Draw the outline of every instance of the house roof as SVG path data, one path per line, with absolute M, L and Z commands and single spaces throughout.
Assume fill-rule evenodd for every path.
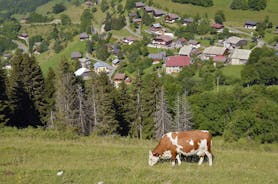
M 122 73 L 116 73 L 114 77 L 114 80 L 124 80 L 126 77 L 126 75 Z
M 117 64 L 121 61 L 117 58 L 113 60 L 112 62 L 113 64 Z
M 251 50 L 241 49 L 235 49 L 232 55 L 231 56 L 232 59 L 235 59 L 248 60 L 251 53 Z
M 137 40 L 135 38 L 131 37 L 124 37 L 123 40 L 132 41 L 130 42 Z
M 145 11 L 150 12 L 154 11 L 154 8 L 149 6 L 145 6 L 144 9 Z
M 72 52 L 71 54 L 71 58 L 81 58 L 82 56 L 83 55 L 79 52 Z
M 158 53 L 150 53 L 148 56 L 148 58 L 153 59 L 163 60 L 166 56 L 166 52 L 162 52 Z
M 135 5 L 137 7 L 144 7 L 146 5 L 142 2 L 136 2 Z
M 114 68 L 110 65 L 104 62 L 100 61 L 96 62 L 94 65 L 94 69 L 100 68 L 101 67 L 105 67 L 109 69 L 113 69 Z
M 179 51 L 179 55 L 185 55 L 189 56 L 192 50 L 192 47 L 188 45 L 184 45 Z
M 215 29 L 220 29 L 224 28 L 224 25 L 216 23 L 214 24 L 212 24 L 211 27 Z
M 84 39 L 89 38 L 89 35 L 87 33 L 83 32 L 84 33 L 80 33 L 80 39 Z
M 169 42 L 173 40 L 173 38 L 169 36 L 165 35 L 159 35 L 161 36 L 157 36 L 157 37 L 153 39 L 156 40 L 161 40 L 167 42 Z
M 153 14 L 158 16 L 163 15 L 166 13 L 162 10 L 157 9 L 153 9 Z
M 213 61 L 218 62 L 224 62 L 228 59 L 227 58 L 226 56 L 214 56 L 213 59 Z
M 83 75 L 83 74 L 91 71 L 91 70 L 83 67 L 81 68 L 80 68 L 74 72 L 75 76 L 79 76 Z
M 224 55 L 224 54 L 226 50 L 226 48 L 222 47 L 211 46 L 211 47 L 204 48 L 206 49 L 202 52 L 205 54 L 212 55 Z
M 257 22 L 251 21 L 246 21 L 245 24 L 246 25 L 256 26 L 257 24 Z
M 190 58 L 187 56 L 170 56 L 166 58 L 166 67 L 181 67 L 190 65 Z
M 185 18 L 183 22 L 188 23 L 192 23 L 193 21 L 193 19 L 191 18 Z
M 189 39 L 188 44 L 195 45 L 199 44 L 199 42 L 195 40 L 190 40 Z
M 239 37 L 233 36 L 232 36 L 228 38 L 225 42 L 233 44 L 237 44 L 239 41 L 244 40 L 246 39 L 244 39 Z
M 136 12 L 132 12 L 127 15 L 130 17 L 137 17 L 137 13 Z
M 162 27 L 160 23 L 155 23 L 151 25 L 153 26 L 151 27 L 157 28 L 161 28 Z
M 168 16 L 171 18 L 169 19 L 179 19 L 179 16 L 175 14 L 170 13 L 165 16 Z

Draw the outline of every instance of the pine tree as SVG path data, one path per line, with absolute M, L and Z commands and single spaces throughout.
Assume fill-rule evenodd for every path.
M 190 110 L 190 106 L 187 100 L 186 90 L 182 96 L 181 96 L 178 94 L 177 94 L 175 106 L 175 114 L 174 123 L 172 127 L 173 131 L 181 131 L 188 130 L 192 129 L 192 125 L 191 120 L 192 118 Z
M 99 134 L 104 135 L 116 133 L 119 125 L 115 117 L 115 101 L 113 97 L 114 89 L 114 88 L 109 78 L 106 74 L 102 72 L 98 75 L 97 80 L 97 123 L 98 121 L 97 127 L 96 127 Z
M 158 102 L 156 105 L 155 119 L 156 123 L 155 128 L 155 138 L 157 139 L 161 138 L 163 134 L 170 131 L 171 126 L 172 122 L 172 118 L 170 113 L 168 111 L 168 106 L 166 96 L 163 88 L 162 86 L 159 97 Z
M 5 124 L 9 121 L 9 108 L 8 103 L 7 88 L 6 81 L 7 83 L 6 73 L 0 64 L 0 124 L 6 125 Z
M 54 126 L 54 117 L 56 97 L 55 98 L 56 87 L 55 89 L 56 74 L 55 74 L 53 69 L 51 68 L 49 68 L 47 76 L 45 82 L 45 98 L 46 98 L 48 114 L 47 117 L 49 124 L 48 126 L 53 128 Z
M 59 125 L 64 125 L 72 127 L 79 129 L 79 125 L 80 125 L 78 121 L 79 119 L 78 99 L 77 92 L 77 82 L 75 77 L 73 73 L 70 69 L 70 67 L 68 63 L 64 60 L 60 63 L 59 67 L 59 71 L 57 77 L 57 86 L 56 107 L 56 114 L 57 121 L 61 124 Z

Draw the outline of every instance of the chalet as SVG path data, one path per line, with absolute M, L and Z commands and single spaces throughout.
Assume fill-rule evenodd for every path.
M 183 25 L 186 26 L 189 24 L 193 23 L 193 19 L 191 18 L 185 18 L 183 21 Z
M 87 58 L 79 58 L 78 60 L 80 63 L 81 67 L 82 67 L 86 68 L 90 66 L 90 60 Z
M 131 18 L 136 18 L 138 16 L 136 12 L 132 12 L 127 15 Z
M 85 4 L 89 9 L 91 7 L 95 4 L 91 1 L 86 1 Z
M 129 45 L 131 45 L 135 40 L 135 38 L 131 37 L 125 37 L 122 39 L 123 43 L 125 43 Z
M 194 56 L 200 56 L 202 53 L 202 49 L 201 51 L 198 47 L 197 49 L 193 49 L 191 52 L 191 55 Z
M 179 48 L 183 47 L 186 43 L 187 40 L 185 38 L 181 37 L 182 38 L 178 38 L 175 43 L 175 48 Z
M 178 15 L 169 13 L 169 15 L 168 13 L 165 17 L 165 22 L 170 23 L 174 23 L 175 21 L 180 19 L 180 17 Z
M 163 27 L 159 24 L 161 23 L 156 23 L 152 24 L 152 26 L 150 27 L 150 31 L 153 33 L 158 34 L 162 34 L 164 32 Z
M 40 54 L 40 49 L 41 51 L 40 47 L 42 43 L 43 42 L 35 42 L 33 46 L 33 50 L 34 54 Z
M 257 23 L 257 22 L 250 21 L 246 21 L 244 27 L 248 29 L 256 29 Z
M 140 25 L 142 21 L 142 19 L 140 18 L 134 18 L 133 17 L 132 22 L 138 25 Z
M 200 46 L 201 46 L 199 41 L 193 40 L 189 40 L 188 42 L 188 46 L 189 44 L 193 49 L 200 48 Z
M 100 61 L 99 61 L 95 63 L 94 66 L 94 70 L 96 73 L 100 73 L 103 72 L 108 73 L 113 70 L 113 67 L 110 65 L 104 62 Z
M 158 18 L 166 14 L 165 13 L 165 12 L 161 10 L 157 9 L 154 9 L 153 12 L 153 16 L 156 18 Z
M 79 52 L 72 52 L 71 55 L 71 59 L 77 59 L 82 58 L 82 54 Z
M 74 72 L 75 76 L 81 77 L 85 80 L 88 80 L 90 78 L 90 74 L 91 70 L 86 68 L 82 68 L 84 67 L 80 68 Z
M 179 55 L 184 56 L 190 56 L 190 55 L 192 51 L 192 47 L 188 45 L 186 45 L 182 47 L 179 51 Z
M 247 40 L 239 37 L 233 36 L 231 37 L 230 37 L 224 41 L 224 47 L 228 49 L 240 48 L 241 47 L 245 45 L 247 45 Z
M 213 46 L 205 48 L 204 52 L 203 50 L 203 55 L 202 59 L 205 60 L 209 60 L 209 59 L 214 57 L 217 56 L 223 56 L 227 53 L 227 49 L 223 47 L 220 47 Z
M 145 6 L 144 9 L 146 13 L 153 13 L 154 9 L 154 8 L 149 6 Z
M 112 61 L 112 66 L 115 67 L 120 63 L 120 60 L 117 58 Z
M 213 58 L 212 56 L 212 60 L 215 64 L 219 63 L 217 64 L 222 64 L 226 63 L 227 59 L 227 57 L 225 56 L 214 56 Z
M 224 26 L 225 25 L 221 24 L 215 23 L 216 24 L 212 24 L 211 27 L 212 28 L 216 30 L 218 31 L 216 32 L 223 32 Z
M 152 44 L 157 45 L 168 46 L 166 47 L 170 46 L 171 42 L 172 44 L 173 39 L 172 37 L 164 35 L 159 36 L 155 37 L 152 41 Z
M 28 39 L 28 34 L 26 33 L 22 33 L 20 34 L 19 34 L 18 38 L 25 40 Z
M 190 58 L 187 56 L 170 56 L 166 58 L 166 72 L 167 74 L 176 73 L 182 70 L 182 68 L 190 65 Z
M 148 56 L 148 58 L 152 59 L 153 63 L 153 64 L 157 64 L 165 60 L 166 56 L 166 52 L 161 52 L 159 53 L 150 53 Z
M 246 63 L 248 60 L 251 53 L 251 50 L 241 49 L 235 49 L 230 58 L 230 64 L 233 65 L 239 65 L 246 64 Z
M 124 82 L 127 77 L 125 74 L 121 73 L 116 73 L 113 78 L 114 85 L 117 89 L 118 88 L 120 83 Z
M 89 35 L 88 34 L 84 32 L 85 33 L 80 33 L 79 37 L 80 39 L 80 41 L 88 40 L 89 39 Z
M 145 6 L 146 5 L 142 2 L 136 2 L 135 5 L 136 8 L 144 8 Z

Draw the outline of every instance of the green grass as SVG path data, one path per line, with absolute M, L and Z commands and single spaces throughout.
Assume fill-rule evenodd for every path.
M 57 54 L 56 54 L 51 50 L 42 54 L 36 56 L 36 58 L 40 65 L 42 69 L 43 73 L 45 73 L 48 71 L 49 67 L 52 67 L 54 69 L 57 67 L 59 62 L 63 59 L 65 59 L 70 60 L 71 54 L 74 51 L 79 51 L 83 53 L 84 54 L 86 50 L 86 43 L 79 40 L 79 36 L 76 36 L 73 40 L 73 41 L 68 43 L 67 47 L 59 53 Z
M 1 153 L 0 162 L 0 182 L 4 184 L 21 183 L 76 183 L 80 184 L 95 183 L 102 181 L 107 184 L 112 183 L 130 184 L 135 183 L 179 184 L 189 183 L 193 184 L 212 183 L 216 184 L 242 183 L 248 184 L 261 183 L 265 184 L 278 182 L 278 170 L 276 162 L 278 158 L 278 145 L 260 145 L 256 143 L 248 142 L 230 144 L 224 143 L 221 139 L 215 138 L 213 146 L 213 152 L 215 157 L 212 168 L 206 163 L 199 167 L 196 163 L 182 162 L 182 166 L 171 167 L 170 161 L 159 163 L 153 167 L 147 166 L 148 150 L 153 149 L 157 142 L 155 141 L 141 141 L 133 139 L 114 137 L 99 137 L 93 136 L 82 138 L 72 137 L 62 134 L 68 138 L 61 137 L 56 132 L 37 130 L 6 130 L 1 130 L 0 139 L 0 149 Z M 63 170 L 64 174 L 60 176 L 55 175 L 59 170 Z
M 214 6 L 208 8 L 186 4 L 173 3 L 171 0 L 155 0 L 153 1 L 155 5 L 159 5 L 161 8 L 180 15 L 185 15 L 194 16 L 198 13 L 203 16 L 206 12 L 210 18 L 213 19 L 216 11 L 221 10 L 223 10 L 224 13 L 227 21 L 226 22 L 227 25 L 238 26 L 242 26 L 246 20 L 260 21 L 264 21 L 265 16 L 269 16 L 270 20 L 274 23 L 274 25 L 278 24 L 278 1 L 276 0 L 270 0 L 268 1 L 268 5 L 266 9 L 262 11 L 250 11 L 236 10 L 232 10 L 229 8 L 231 0 L 214 0 Z
M 224 67 L 223 67 L 222 71 L 224 75 L 224 76 L 229 77 L 236 79 L 240 79 L 241 77 L 241 70 L 242 70 L 244 66 L 242 65 L 229 65 Z

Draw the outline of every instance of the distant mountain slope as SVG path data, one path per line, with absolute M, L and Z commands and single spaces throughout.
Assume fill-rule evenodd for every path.
M 28 12 L 33 11 L 38 7 L 52 0 L 0 0 L 0 21 L 2 18 L 2 20 L 11 15 L 17 13 L 21 14 L 24 13 Z

